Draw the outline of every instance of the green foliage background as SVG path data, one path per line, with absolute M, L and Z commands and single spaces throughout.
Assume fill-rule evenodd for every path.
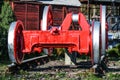
M 107 53 L 109 57 L 114 58 L 119 58 L 120 56 L 120 43 L 118 44 L 117 45 L 117 46 L 111 49 L 108 49 Z
M 14 21 L 13 11 L 12 10 L 10 5 L 8 1 L 7 2 L 3 2 L 1 3 L 2 5 L 1 4 L 0 18 L 0 59 L 3 60 L 8 59 L 8 55 L 7 44 L 7 40 L 8 30 L 11 22 Z

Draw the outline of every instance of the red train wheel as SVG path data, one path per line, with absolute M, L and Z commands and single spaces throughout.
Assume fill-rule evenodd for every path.
M 42 18 L 41 29 L 42 30 L 44 31 L 50 29 L 49 27 L 52 25 L 53 21 L 52 17 L 51 6 L 45 6 L 43 12 Z
M 12 62 L 19 64 L 21 63 L 24 57 L 24 55 L 22 51 L 23 47 L 23 36 L 22 32 L 23 28 L 23 25 L 21 21 L 16 21 L 18 22 L 13 22 L 10 26 L 9 32 L 8 35 L 8 46 L 9 56 Z

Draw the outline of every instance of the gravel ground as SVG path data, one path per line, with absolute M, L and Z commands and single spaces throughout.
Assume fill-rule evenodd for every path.
M 69 68 L 63 68 L 65 69 L 61 68 L 55 68 L 51 66 L 56 66 L 54 65 L 58 66 L 62 66 L 64 65 L 64 61 L 62 60 L 56 60 L 54 61 L 48 62 L 47 64 L 40 66 L 36 67 L 38 68 L 38 70 L 36 71 L 32 70 L 34 71 L 29 71 L 29 74 L 33 74 L 33 75 L 37 73 L 37 74 L 44 75 L 50 76 L 49 77 L 49 79 L 52 80 L 59 80 L 59 79 L 63 80 L 61 79 L 66 80 L 84 80 L 85 76 L 89 78 L 91 78 L 90 76 L 92 76 L 90 75 L 94 76 L 92 71 L 90 69 L 86 69 L 76 68 L 77 69 L 73 68 L 75 69 Z M 120 60 L 117 61 L 109 61 L 108 63 L 110 70 L 109 68 L 109 72 L 106 73 L 105 76 L 101 77 L 103 78 L 107 79 L 105 80 L 110 79 L 105 77 L 111 75 L 116 75 L 116 74 L 120 76 Z M 39 69 L 40 68 L 44 68 L 47 70 L 39 70 Z M 43 80 L 44 80 L 45 77 L 46 80 L 45 76 L 43 76 L 43 78 L 40 79 Z M 48 69 L 45 67 L 51 67 L 50 69 L 48 68 Z M 101 78 L 99 79 L 101 80 Z M 93 79 L 89 79 L 91 80 Z
M 51 61 L 44 65 L 40 66 L 39 66 L 34 70 L 29 71 L 25 71 L 21 70 L 19 74 L 16 74 L 12 75 L 8 73 L 7 74 L 4 72 L 0 72 L 0 80 L 119 80 L 120 76 L 120 59 L 118 60 L 110 60 L 108 63 L 110 70 L 109 68 L 109 72 L 107 72 L 104 76 L 100 77 L 101 76 L 95 76 L 91 70 L 90 69 L 72 68 L 56 68 L 53 66 L 62 66 L 64 65 L 64 61 L 63 60 L 59 60 Z M 1 78 L 4 77 L 6 78 Z M 1 76 L 2 75 L 4 76 Z

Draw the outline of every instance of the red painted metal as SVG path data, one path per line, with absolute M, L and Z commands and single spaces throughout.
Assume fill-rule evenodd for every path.
M 82 13 L 80 13 L 78 14 L 79 18 L 78 23 L 80 28 L 82 28 L 82 31 L 87 31 L 88 34 L 89 32 L 90 26 L 87 21 L 85 17 Z M 63 22 L 61 26 L 62 28 L 62 30 L 69 30 L 70 26 L 72 22 L 72 13 L 70 13 L 66 15 L 66 17 Z
M 23 38 L 24 40 L 22 32 L 23 30 L 23 23 L 21 21 L 17 21 L 16 24 L 14 34 L 15 38 L 14 36 L 14 54 L 16 61 L 16 62 L 20 64 L 24 57 L 24 55 L 22 51 L 24 47 L 24 43 L 23 40 L 24 42 Z
M 50 15 L 48 12 L 47 19 L 48 24 L 49 22 L 53 24 L 49 26 L 49 24 L 46 26 L 51 28 L 43 31 L 41 29 L 42 25 L 41 25 L 43 13 L 43 9 L 45 5 L 41 5 L 36 3 L 28 3 L 18 2 L 14 2 L 13 8 L 16 18 L 16 20 L 21 20 L 16 22 L 20 24 L 15 26 L 18 27 L 24 28 L 24 30 L 20 30 L 21 34 L 20 36 L 15 32 L 15 36 L 17 34 L 17 35 L 14 41 L 15 45 L 14 47 L 15 51 L 14 55 L 17 63 L 19 63 L 22 61 L 23 57 L 22 55 L 27 54 L 29 54 L 36 51 L 40 53 L 44 48 L 48 48 L 49 50 L 53 48 L 67 48 L 70 53 L 72 53 L 72 51 L 76 51 L 80 54 L 84 54 L 88 55 L 89 53 L 91 56 L 92 48 L 92 38 L 90 30 L 90 27 L 86 20 L 84 15 L 81 13 L 79 13 L 79 11 L 80 9 L 74 7 L 62 6 L 58 6 L 52 5 Z M 81 29 L 79 30 L 73 30 L 75 29 L 70 30 L 71 26 L 73 27 L 72 15 L 75 13 L 78 13 L 79 19 L 78 20 L 78 24 L 76 21 L 74 25 L 76 25 Z M 20 42 L 16 43 L 17 39 Z M 20 37 L 22 38 L 20 40 L 19 36 Z M 21 54 L 21 55 L 19 54 L 20 52 Z M 52 17 L 51 15 L 52 13 Z M 58 27 L 59 25 L 59 29 Z M 19 32 L 19 29 L 18 30 Z M 18 44 L 19 43 L 21 44 Z M 17 48 L 18 47 L 20 48 Z
M 69 29 L 71 22 L 72 24 L 72 18 L 71 20 L 72 14 L 73 13 L 68 13 L 66 17 L 61 26 L 61 30 L 60 31 L 57 27 L 53 27 L 49 30 L 44 31 L 32 30 L 24 30 L 22 31 L 24 40 L 24 46 L 23 44 L 24 49 L 21 51 L 24 53 L 29 53 L 33 51 L 36 51 L 41 52 L 43 48 L 68 48 L 68 50 L 69 52 L 76 51 L 80 53 L 81 54 L 83 53 L 88 54 L 90 50 L 90 37 L 91 37 L 90 33 L 90 29 L 89 29 L 90 27 L 87 22 L 83 14 L 81 13 L 79 13 L 79 22 L 78 20 L 79 26 L 83 29 L 81 30 L 68 30 L 68 27 Z M 81 21 L 82 19 L 82 23 Z

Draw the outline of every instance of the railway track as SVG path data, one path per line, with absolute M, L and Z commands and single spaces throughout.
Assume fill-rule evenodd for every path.
M 59 64 L 61 65 L 56 65 L 56 63 L 52 63 L 54 64 L 53 65 L 49 65 L 50 64 L 48 62 L 52 62 L 50 61 L 54 62 L 55 60 L 56 59 L 52 56 L 44 55 L 45 56 L 41 56 L 29 59 L 23 61 L 20 65 L 16 64 L 11 64 L 7 66 L 7 72 L 13 73 L 17 73 L 21 70 L 34 71 L 41 71 L 45 70 L 58 69 L 89 69 L 93 66 L 92 65 L 90 61 L 84 62 L 86 61 L 83 61 L 79 63 L 76 64 L 78 65 L 67 65 Z M 42 66 L 46 64 L 47 64 L 47 63 L 49 64 L 46 66 Z M 63 62 L 64 64 L 64 61 Z
M 8 71 L 12 73 L 16 73 L 20 71 L 21 69 L 27 71 L 27 74 L 26 71 L 24 75 L 24 73 L 20 74 L 17 74 L 17 78 L 24 76 L 26 80 L 27 79 L 39 79 L 43 80 L 41 79 L 47 79 L 45 78 L 46 74 L 48 78 L 48 76 L 52 79 L 50 80 L 54 79 L 58 79 L 62 78 L 59 76 L 64 75 L 64 77 L 71 78 L 73 78 L 77 80 L 80 80 L 78 75 L 82 74 L 83 75 L 87 73 L 91 72 L 97 76 L 101 77 L 102 79 L 102 76 L 106 76 L 103 74 L 97 74 L 92 72 L 94 71 L 91 71 L 91 69 L 92 65 L 90 61 L 82 60 L 78 61 L 80 60 L 76 61 L 79 62 L 75 65 L 62 65 L 64 64 L 64 60 L 56 60 L 56 58 L 52 56 L 51 56 L 43 55 L 45 56 L 41 56 L 26 60 L 23 61 L 21 65 L 18 65 L 14 64 L 8 65 Z M 109 66 L 109 72 L 114 72 L 114 74 L 119 74 L 120 68 L 120 67 L 116 67 L 116 69 L 114 65 L 114 68 L 112 64 L 110 68 Z M 39 75 L 40 76 L 36 78 L 35 75 Z M 62 64 L 61 62 L 59 66 L 58 61 L 62 62 Z
M 52 65 L 48 66 L 41 66 L 43 67 L 40 66 L 36 68 L 29 70 L 30 71 L 38 71 L 51 70 L 56 69 L 54 70 L 59 69 L 57 70 L 67 69 L 71 70 L 72 69 L 85 69 L 83 70 L 88 69 L 89 69 L 93 66 L 87 62 L 83 62 L 85 63 L 81 62 L 84 64 L 72 65 L 54 65 L 50 66 Z
M 15 64 L 13 63 L 7 66 L 7 71 L 12 73 L 16 73 L 20 71 L 18 70 L 29 70 L 35 68 L 37 66 L 43 65 L 48 62 L 54 59 L 52 56 L 44 55 L 45 56 L 41 56 L 29 59 L 25 60 L 22 60 L 24 61 L 20 64 Z
M 54 63 L 55 61 L 55 57 L 46 55 L 42 55 L 44 56 L 41 56 L 25 60 L 19 65 L 17 64 L 11 64 L 7 66 L 7 72 L 13 73 L 17 73 L 21 70 L 33 72 L 38 71 L 45 71 L 52 70 L 50 71 L 54 70 L 59 69 L 57 70 L 68 69 L 70 70 L 75 69 L 82 70 L 86 70 L 90 71 L 92 69 L 92 72 L 97 73 L 95 72 L 102 74 L 103 73 L 100 69 L 96 69 L 92 68 L 92 66 L 91 62 L 89 61 L 81 61 L 76 63 L 78 64 L 74 65 L 65 65 L 64 66 L 64 61 L 62 61 L 63 64 L 61 64 L 57 65 L 58 62 Z M 51 63 L 48 62 L 52 62 L 52 66 Z

